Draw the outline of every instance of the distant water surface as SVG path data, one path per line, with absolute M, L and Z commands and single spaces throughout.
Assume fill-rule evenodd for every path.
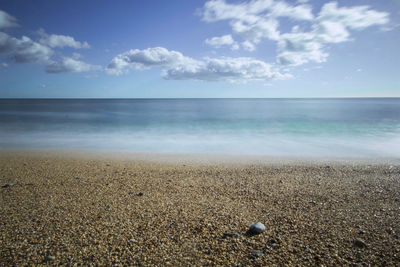
M 400 98 L 353 98 L 349 99 L 26 99 L 22 100 L 10 99 L 0 99 L 0 148 L 72 149 L 170 153 L 200 153 L 283 156 L 386 157 L 400 157 Z

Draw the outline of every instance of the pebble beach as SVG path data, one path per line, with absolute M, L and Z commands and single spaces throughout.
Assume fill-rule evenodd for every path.
M 396 163 L 330 162 L 288 162 L 284 161 L 264 162 L 191 162 L 154 160 L 88 156 L 75 156 L 71 153 L 4 151 L 0 154 L 0 266 L 48 265 L 195 266 L 225 265 L 234 266 L 256 265 L 261 266 L 400 266 L 400 165 Z M 258 234 L 246 235 L 251 225 L 258 222 L 265 226 L 265 230 Z

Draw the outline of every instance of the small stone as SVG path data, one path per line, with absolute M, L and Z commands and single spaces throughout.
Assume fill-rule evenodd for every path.
M 265 225 L 260 222 L 258 222 L 250 226 L 249 231 L 248 229 L 247 234 L 251 235 L 255 235 L 260 234 L 266 230 L 266 229 Z
M 53 261 L 57 258 L 56 257 L 51 255 L 46 257 L 46 261 Z
M 4 185 L 3 184 L 2 188 L 6 188 L 14 186 L 14 184 L 13 183 L 9 183 Z
M 254 256 L 258 256 L 256 257 L 260 256 L 263 256 L 264 255 L 262 251 L 258 250 L 253 250 L 255 249 L 251 250 L 251 254 Z
M 136 195 L 138 196 L 143 196 L 143 193 L 141 192 Z
M 355 241 L 354 239 L 353 245 L 356 247 L 361 248 L 365 248 L 367 246 L 364 240 L 360 239 L 356 239 Z

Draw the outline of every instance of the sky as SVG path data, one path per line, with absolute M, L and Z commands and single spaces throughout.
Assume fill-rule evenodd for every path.
M 356 0 L 352 1 L 272 0 L 235 1 L 231 0 L 189 1 L 178 0 L 124 1 L 106 1 L 0 0 L 0 98 L 148 98 L 291 97 L 400 97 L 400 0 Z

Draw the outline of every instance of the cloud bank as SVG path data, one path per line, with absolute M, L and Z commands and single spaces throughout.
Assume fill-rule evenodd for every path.
M 8 56 L 16 63 L 37 63 L 46 65 L 45 70 L 49 73 L 76 72 L 82 72 L 102 69 L 99 66 L 91 65 L 79 60 L 76 56 L 71 58 L 67 57 L 63 57 L 58 61 L 54 61 L 52 58 L 55 53 L 54 48 L 70 47 L 75 49 L 86 48 L 90 47 L 87 42 L 83 42 L 76 41 L 72 36 L 48 34 L 42 29 L 38 31 L 41 38 L 38 42 L 33 40 L 27 36 L 23 36 L 19 39 L 0 31 L 0 55 Z M 0 10 L 0 28 L 14 27 L 18 26 L 14 17 Z
M 86 41 L 82 43 L 83 42 L 76 41 L 73 37 L 64 35 L 46 34 L 44 30 L 40 29 L 38 32 L 41 37 L 42 38 L 38 41 L 42 44 L 48 46 L 52 48 L 57 48 L 57 47 L 61 48 L 65 47 L 69 47 L 77 49 L 86 48 L 90 48 L 90 46 Z
M 202 60 L 196 60 L 185 56 L 181 53 L 176 51 L 171 51 L 162 47 L 155 47 L 142 50 L 137 49 L 128 51 L 117 56 L 112 59 L 106 70 L 107 74 L 120 75 L 129 71 L 129 69 L 136 70 L 142 70 L 154 67 L 162 67 L 162 77 L 166 79 L 183 80 L 194 79 L 192 80 L 213 81 L 244 82 L 252 80 L 261 80 L 282 79 L 289 78 L 289 75 L 282 74 L 272 68 L 272 66 L 262 61 L 250 58 L 238 57 L 240 58 L 205 58 Z
M 296 66 L 312 62 L 320 63 L 326 61 L 329 54 L 325 51 L 328 44 L 340 43 L 351 40 L 351 30 L 362 30 L 368 27 L 388 24 L 390 15 L 386 12 L 379 12 L 366 5 L 349 7 L 339 7 L 337 2 L 330 2 L 323 5 L 317 17 L 312 12 L 312 7 L 304 0 L 300 1 L 296 4 L 289 4 L 283 1 L 269 0 L 256 0 L 240 3 L 228 3 L 224 0 L 211 0 L 206 2 L 201 11 L 202 20 L 209 23 L 220 21 L 228 21 L 233 35 L 242 39 L 241 47 L 248 51 L 254 51 L 259 43 L 263 40 L 271 40 L 277 42 L 277 62 L 283 65 Z M 294 26 L 291 32 L 283 33 L 279 31 L 279 17 L 289 18 L 292 22 L 301 21 L 310 23 L 311 31 L 299 31 L 299 25 Z M 221 45 L 213 45 L 217 48 L 224 47 Z M 233 36 L 229 34 L 223 36 L 229 36 L 233 40 Z M 206 43 L 211 41 L 207 38 Z

